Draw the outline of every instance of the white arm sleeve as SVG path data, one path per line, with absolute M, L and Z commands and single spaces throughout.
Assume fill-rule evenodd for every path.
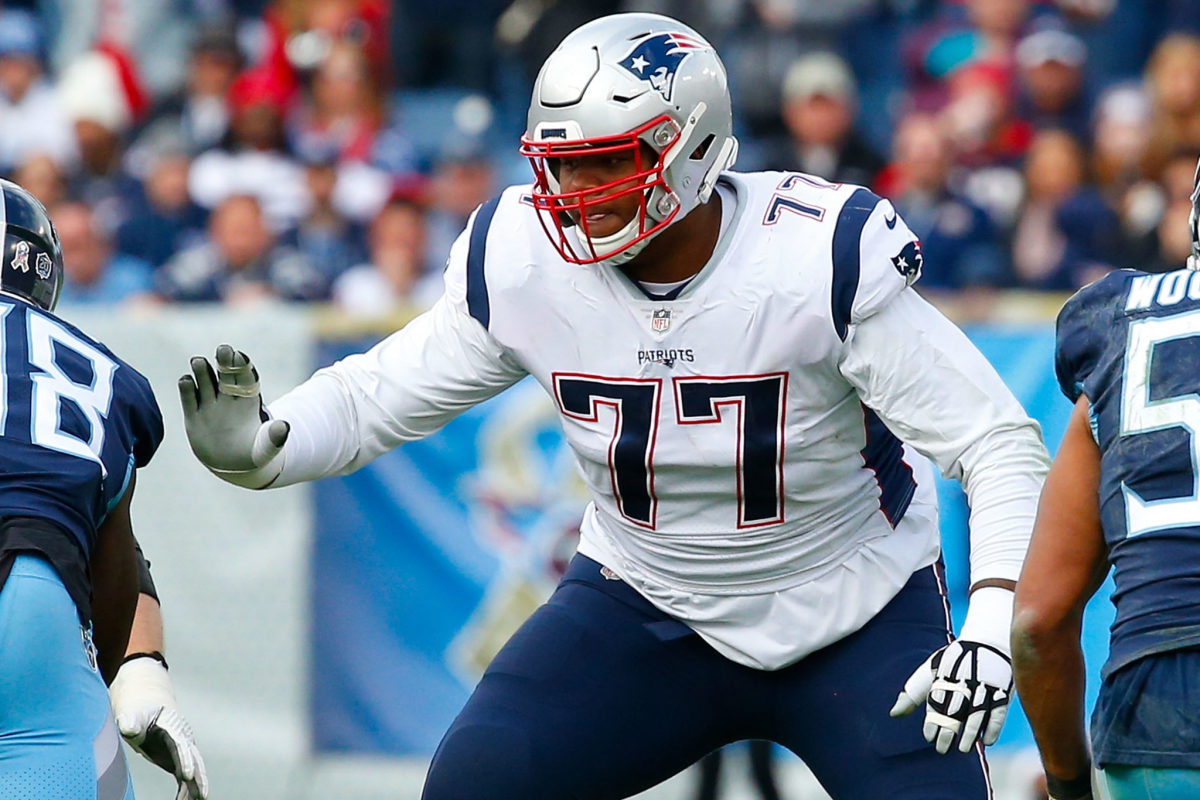
M 843 375 L 857 390 L 863 403 L 876 411 L 893 434 L 933 460 L 945 476 L 962 482 L 970 507 L 971 582 L 990 578 L 1017 579 L 1029 543 L 1041 488 L 1050 463 L 1038 424 L 1028 416 L 991 365 L 958 328 L 909 288 L 850 330 L 840 366 Z
M 269 405 L 271 416 L 288 421 L 292 429 L 284 449 L 284 468 L 273 487 L 351 472 L 399 444 L 432 434 L 465 409 L 489 398 L 521 379 L 527 373 L 475 319 L 471 318 L 461 306 L 444 297 L 430 309 L 365 353 L 353 355 L 315 373 L 311 378 Z

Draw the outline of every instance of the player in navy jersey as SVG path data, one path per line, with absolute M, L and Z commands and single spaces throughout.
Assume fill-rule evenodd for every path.
M 1018 583 L 1013 636 L 1016 682 L 1042 755 L 1050 795 L 1056 800 L 1092 798 L 1091 765 L 1094 760 L 1113 800 L 1189 800 L 1200 796 L 1200 403 L 1200 168 L 1198 164 L 1191 217 L 1192 252 L 1186 269 L 1160 275 L 1120 269 L 1077 292 L 1058 316 L 1056 366 L 1061 389 L 1076 406 L 1045 485 L 1028 559 Z M 1079 641 L 1083 607 L 1111 569 L 1115 585 L 1110 654 L 1100 673 L 1102 682 L 1091 722 L 1091 754 L 1084 725 L 1084 666 Z
M 154 587 L 130 526 L 130 506 L 137 469 L 148 463 L 163 437 L 161 414 L 147 380 L 100 343 L 52 313 L 63 281 L 62 247 L 44 208 L 32 195 L 12 182 L 0 180 L 0 796 L 38 800 L 133 798 L 120 736 L 180 779 L 180 798 L 200 799 L 207 794 L 206 778 L 187 723 L 177 715 L 161 652 L 161 629 Z M 104 684 L 113 681 L 111 698 Z
M 982 749 L 999 735 L 1012 692 L 1008 648 L 1012 598 L 1048 459 L 1037 428 L 977 349 L 911 288 L 921 269 L 921 245 L 891 205 L 866 189 L 799 173 L 733 173 L 737 147 L 724 66 L 708 41 L 676 20 L 651 14 L 620 14 L 591 21 L 568 36 L 547 60 L 535 84 L 521 149 L 534 168 L 534 184 L 511 187 L 479 208 L 450 252 L 445 295 L 427 312 L 368 352 L 341 360 L 264 408 L 250 359 L 226 344 L 217 349 L 215 366 L 198 356 L 179 383 L 187 433 L 195 455 L 220 478 L 254 490 L 348 472 L 395 446 L 432 433 L 460 412 L 530 376 L 552 397 L 592 499 L 581 524 L 579 550 L 556 591 L 499 652 L 436 751 L 424 789 L 424 800 L 609 800 L 641 792 L 724 744 L 741 739 L 773 740 L 798 753 L 838 800 L 984 800 L 990 793 Z M 971 502 L 971 595 L 964 625 L 955 637 L 944 597 L 931 463 L 965 483 Z

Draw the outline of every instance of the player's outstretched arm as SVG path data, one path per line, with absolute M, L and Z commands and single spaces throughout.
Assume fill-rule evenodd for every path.
M 954 325 L 914 293 L 907 290 L 852 330 L 840 369 L 862 398 L 900 439 L 932 459 L 946 476 L 960 479 L 970 502 L 972 590 L 965 623 L 957 639 L 933 654 L 916 669 L 899 694 L 891 713 L 899 717 L 925 705 L 924 734 L 940 753 L 954 747 L 966 753 L 978 742 L 993 744 L 1000 734 L 1013 692 L 1010 634 L 1015 582 L 1027 548 L 1038 496 L 1049 461 L 1039 430 L 984 357 Z
M 223 343 L 216 350 L 215 368 L 206 357 L 198 356 L 191 358 L 191 374 L 184 374 L 178 382 L 187 436 L 192 450 L 199 460 L 214 474 L 228 482 L 251 489 L 265 488 L 275 480 L 283 468 L 283 448 L 290 431 L 287 421 L 271 419 L 261 401 L 258 373 L 247 355 Z
M 205 764 L 196 744 L 190 724 L 178 711 L 163 651 L 164 647 L 161 614 L 158 601 L 144 592 L 139 598 L 126 656 L 110 688 L 110 698 L 117 727 L 130 746 L 156 765 L 176 778 L 178 789 L 176 800 L 205 800 L 209 791 Z
M 1100 451 L 1090 432 L 1088 398 L 1079 398 L 1045 484 L 1028 554 L 1017 587 L 1012 637 L 1016 685 L 1040 751 L 1052 800 L 1091 800 L 1089 749 L 1085 729 L 1085 666 L 1079 640 L 1085 604 L 1105 578 L 1108 568 L 1107 553 L 1099 516 Z

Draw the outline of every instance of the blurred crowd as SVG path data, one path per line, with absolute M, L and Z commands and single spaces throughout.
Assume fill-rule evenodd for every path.
M 1070 291 L 1119 266 L 1164 271 L 1182 266 L 1191 246 L 1186 226 L 1193 172 L 1200 149 L 1200 0 L 439 0 L 32 0 L 0 3 L 0 173 L 28 187 L 49 207 L 62 239 L 68 276 L 63 303 L 330 302 L 356 316 L 381 316 L 437 298 L 445 256 L 472 210 L 506 184 L 531 179 L 516 151 L 532 79 L 547 53 L 574 26 L 607 12 L 649 9 L 679 17 L 713 41 L 729 69 L 743 169 L 797 170 L 867 186 L 891 200 L 924 242 L 924 292 L 985 300 L 1003 289 Z

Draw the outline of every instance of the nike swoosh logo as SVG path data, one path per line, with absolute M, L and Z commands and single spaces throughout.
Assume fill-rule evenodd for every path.
M 885 217 L 885 224 L 888 229 L 894 229 L 898 218 L 898 216 L 894 211 L 890 217 Z

